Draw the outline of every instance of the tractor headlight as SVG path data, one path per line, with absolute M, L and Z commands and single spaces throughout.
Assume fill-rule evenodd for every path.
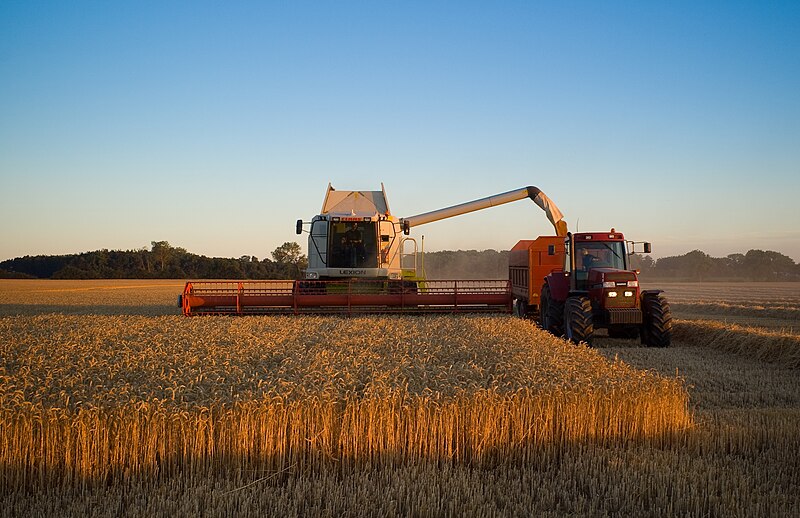
M 604 281 L 602 285 L 603 288 L 614 288 L 615 286 L 615 282 L 613 281 Z
M 319 277 L 319 273 L 314 271 L 306 271 L 305 274 L 305 278 L 308 279 L 318 279 Z
M 631 288 L 640 286 L 639 285 L 638 280 L 631 280 L 627 281 L 627 287 Z
M 633 292 L 631 291 L 625 291 L 624 294 L 625 297 L 631 297 L 633 296 Z
M 617 297 L 618 293 L 615 291 L 609 291 L 607 294 L 607 296 L 612 298 Z
M 399 280 L 401 277 L 400 273 L 396 272 L 390 272 L 389 275 L 389 279 L 394 280 Z

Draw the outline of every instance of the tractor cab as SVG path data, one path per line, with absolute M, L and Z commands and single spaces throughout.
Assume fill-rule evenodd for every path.
M 608 233 L 581 233 L 573 234 L 573 241 L 567 240 L 566 245 L 565 271 L 570 272 L 574 268 L 573 274 L 575 285 L 573 289 L 582 291 L 588 290 L 591 284 L 591 279 L 597 277 L 601 272 L 592 270 L 619 271 L 628 270 L 628 263 L 624 237 L 621 233 L 617 233 L 613 230 Z M 575 249 L 571 251 L 571 243 Z

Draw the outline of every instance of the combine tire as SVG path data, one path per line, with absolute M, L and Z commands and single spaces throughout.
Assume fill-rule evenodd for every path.
M 563 336 L 564 308 L 564 304 L 560 302 L 553 300 L 550 293 L 549 287 L 546 285 L 542 288 L 540 312 L 540 326 L 545 330 L 556 336 Z
M 664 297 L 659 294 L 653 295 L 645 295 L 642 300 L 643 318 L 643 323 L 641 329 L 641 341 L 644 345 L 652 347 L 668 347 L 671 341 L 672 319 L 670 308 L 668 303 Z
M 387 293 L 395 295 L 400 294 L 416 294 L 418 291 L 418 286 L 416 281 L 408 281 L 404 280 L 402 281 L 388 281 L 387 286 Z
M 564 310 L 564 325 L 565 335 L 568 340 L 577 343 L 584 342 L 590 346 L 593 334 L 593 323 L 591 302 L 587 297 L 579 296 L 574 296 L 567 299 Z
M 326 293 L 326 288 L 324 283 L 320 283 L 312 281 L 299 281 L 293 288 L 294 294 L 305 295 L 321 295 Z

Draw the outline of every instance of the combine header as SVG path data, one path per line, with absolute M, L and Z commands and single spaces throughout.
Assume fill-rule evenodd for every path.
M 181 299 L 182 308 L 185 315 L 233 314 L 237 315 L 260 314 L 329 314 L 410 313 L 501 312 L 512 312 L 512 301 L 509 281 L 461 280 L 425 281 L 414 287 L 388 285 L 385 281 L 373 280 L 305 281 L 268 281 L 193 281 L 187 283 Z
M 506 280 L 426 280 L 421 268 L 417 268 L 417 242 L 409 234 L 412 227 L 527 198 L 543 209 L 559 235 L 566 235 L 566 226 L 561 213 L 552 201 L 536 187 L 527 187 L 398 220 L 391 214 L 383 184 L 380 191 L 337 191 L 329 184 L 320 214 L 307 223 L 297 220 L 297 234 L 304 232 L 304 225 L 309 225 L 308 251 L 309 265 L 301 281 L 192 281 L 187 283 L 178 303 L 185 315 L 220 314 L 381 313 L 504 312 L 511 312 L 513 300 L 510 281 Z

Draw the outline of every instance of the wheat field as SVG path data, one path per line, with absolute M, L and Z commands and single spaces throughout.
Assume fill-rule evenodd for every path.
M 543 516 L 585 515 L 794 516 L 800 505 L 800 385 L 791 356 L 771 353 L 760 361 L 750 345 L 705 344 L 720 339 L 708 322 L 678 321 L 676 343 L 669 349 L 643 349 L 635 341 L 598 339 L 596 349 L 571 346 L 525 321 L 504 317 L 181 317 L 173 304 L 182 283 L 174 281 L 0 281 L 0 491 L 3 497 L 2 516 L 58 515 L 75 516 L 314 516 L 318 515 Z M 764 335 L 761 346 L 775 337 Z

